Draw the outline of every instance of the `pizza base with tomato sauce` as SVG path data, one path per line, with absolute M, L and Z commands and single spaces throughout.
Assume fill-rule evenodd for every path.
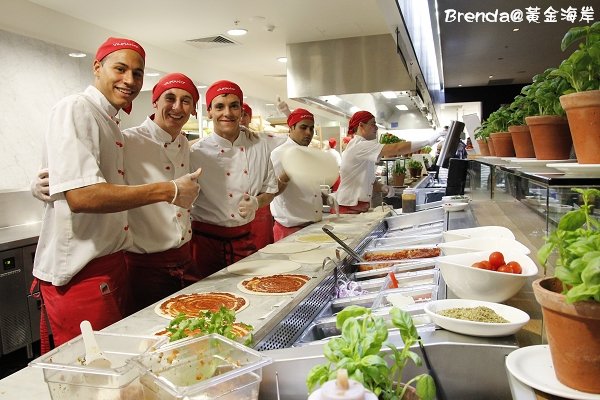
M 241 292 L 257 295 L 284 295 L 294 293 L 301 289 L 311 278 L 309 276 L 297 274 L 278 274 L 276 275 L 262 276 L 246 279 L 238 283 L 238 288 Z
M 181 313 L 193 317 L 198 316 L 199 312 L 210 310 L 216 312 L 223 306 L 237 313 L 246 308 L 249 304 L 248 298 L 233 293 L 225 292 L 208 292 L 206 293 L 195 293 L 183 294 L 172 297 L 159 304 L 155 307 L 155 311 L 159 316 L 167 318 L 173 318 Z

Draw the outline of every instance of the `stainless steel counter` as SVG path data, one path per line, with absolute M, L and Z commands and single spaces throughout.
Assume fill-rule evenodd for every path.
M 28 224 L 0 228 L 0 251 L 12 249 L 26 246 L 36 244 L 38 240 L 42 223 L 38 221 Z

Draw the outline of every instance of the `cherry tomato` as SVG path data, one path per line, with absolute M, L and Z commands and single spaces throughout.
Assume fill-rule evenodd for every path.
M 491 265 L 488 261 L 484 260 L 483 261 L 477 262 L 473 264 L 472 263 L 472 267 L 482 269 L 488 270 L 492 270 L 492 266 Z
M 489 257 L 489 261 L 490 263 L 494 268 L 494 270 L 496 270 L 501 266 L 505 264 L 504 257 L 502 253 L 500 252 L 492 252 Z
M 513 273 L 517 274 L 521 274 L 522 272 L 522 268 L 518 262 L 514 261 L 510 261 L 507 265 L 512 267 Z
M 506 264 L 504 265 L 500 265 L 502 266 L 498 267 L 497 272 L 512 273 L 514 272 L 511 266 Z

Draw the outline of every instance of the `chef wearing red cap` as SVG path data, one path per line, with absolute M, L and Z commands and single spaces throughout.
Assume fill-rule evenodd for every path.
M 145 52 L 139 44 L 129 39 L 109 38 L 98 50 L 93 66 L 94 84 L 81 93 L 59 101 L 52 110 L 44 144 L 43 165 L 49 172 L 49 193 L 53 201 L 46 203 L 42 226 L 34 263 L 35 285 L 39 285 L 43 303 L 48 316 L 56 346 L 80 334 L 79 323 L 86 318 L 95 330 L 99 330 L 123 318 L 128 310 L 127 298 L 129 285 L 123 250 L 130 247 L 132 243 L 126 210 L 136 207 L 159 202 L 172 202 L 186 208 L 191 204 L 199 189 L 194 177 L 189 175 L 175 182 L 170 181 L 138 186 L 125 186 L 124 139 L 118 125 L 116 115 L 120 109 L 130 109 L 133 100 L 142 88 Z M 43 343 L 48 337 L 41 331 Z
M 294 181 L 289 179 L 282 166 L 282 157 L 289 148 L 298 146 L 307 147 L 311 142 L 314 135 L 314 115 L 303 108 L 298 108 L 289 114 L 287 121 L 290 130 L 287 141 L 274 150 L 271 154 L 271 158 L 279 183 L 279 192 L 270 206 L 275 221 L 273 229 L 275 242 L 290 235 L 315 222 L 322 220 L 322 210 L 323 206 L 320 188 L 318 185 L 312 190 L 297 185 Z
M 371 204 L 371 198 L 373 190 L 385 193 L 389 196 L 393 195 L 393 188 L 382 184 L 376 180 L 375 171 L 375 164 L 382 157 L 390 157 L 409 153 L 429 143 L 434 143 L 438 136 L 433 136 L 422 141 L 404 142 L 383 145 L 377 141 L 377 127 L 374 116 L 369 111 L 358 111 L 351 118 L 349 122 L 348 135 L 353 137 L 342 154 L 342 160 L 340 172 L 341 181 L 336 196 L 339 206 L 340 213 L 358 213 L 367 211 Z
M 206 100 L 208 115 L 213 121 L 214 133 L 191 146 L 191 160 L 192 168 L 202 168 L 203 172 L 199 179 L 202 189 L 192 208 L 192 225 L 193 229 L 192 246 L 193 258 L 197 265 L 197 272 L 200 277 L 208 276 L 237 261 L 255 252 L 257 248 L 251 234 L 251 222 L 260 207 L 268 206 L 277 190 L 277 183 L 270 160 L 270 152 L 266 141 L 240 133 L 243 93 L 239 86 L 231 81 L 223 80 L 215 83 L 207 89 Z
M 132 309 L 136 311 L 166 297 L 193 282 L 187 275 L 191 265 L 191 249 L 189 241 L 192 235 L 189 209 L 165 202 L 161 202 L 129 210 L 129 231 L 132 235 L 133 244 L 125 254 L 127 264 L 132 285 Z M 152 103 L 155 113 L 150 116 L 139 126 L 124 130 L 125 180 L 127 184 L 136 185 L 167 180 L 174 180 L 188 174 L 190 170 L 190 144 L 181 130 L 191 115 L 196 113 L 196 106 L 199 99 L 198 90 L 190 78 L 180 73 L 170 73 L 161 78 L 152 90 Z

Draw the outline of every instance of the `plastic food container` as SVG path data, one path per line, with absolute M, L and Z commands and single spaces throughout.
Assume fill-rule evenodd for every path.
M 105 356 L 111 363 L 111 369 L 104 369 L 88 367 L 83 364 L 85 356 L 85 348 L 81 335 L 75 338 L 59 347 L 31 362 L 30 366 L 43 369 L 43 374 L 53 400 L 70 399 L 128 399 L 141 398 L 142 390 L 139 380 L 139 370 L 132 365 L 128 364 L 129 360 L 147 351 L 153 350 L 167 339 L 154 336 L 136 336 L 95 332 L 96 339 Z
M 249 348 L 217 334 L 210 335 L 178 341 L 161 349 L 141 355 L 132 361 L 141 372 L 140 380 L 145 400 L 189 399 L 204 400 L 214 399 L 225 400 L 253 400 L 258 399 L 259 388 L 262 377 L 262 367 L 271 363 L 272 360 Z

